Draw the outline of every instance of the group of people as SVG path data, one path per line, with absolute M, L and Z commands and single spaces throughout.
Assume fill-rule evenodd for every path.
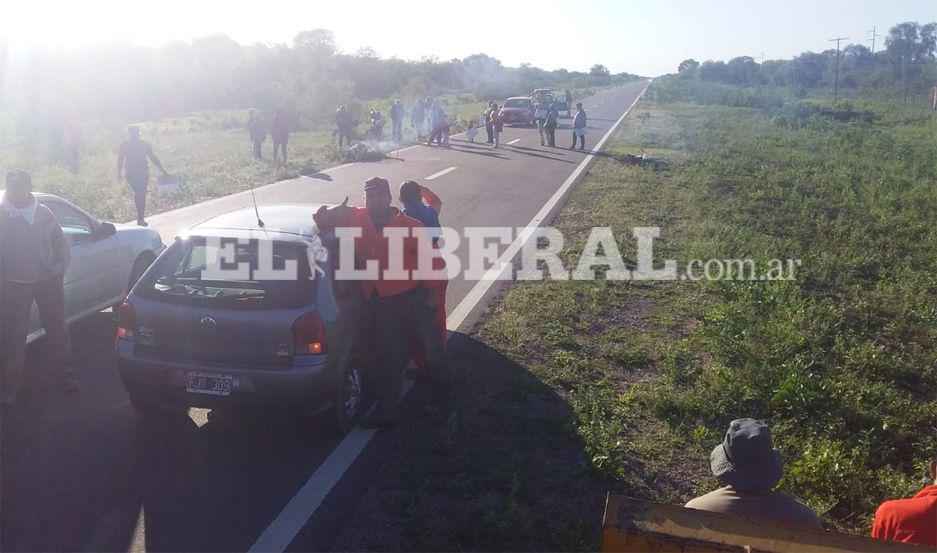
M 713 449 L 710 456 L 711 472 L 724 486 L 687 502 L 686 507 L 708 511 L 802 525 L 816 529 L 823 529 L 822 524 L 817 514 L 804 504 L 789 496 L 772 490 L 782 478 L 783 464 L 779 451 L 773 447 L 770 430 L 765 424 L 750 418 L 732 420 L 722 442 Z M 928 545 L 937 547 L 937 453 L 930 460 L 927 476 L 930 484 L 912 498 L 886 501 L 876 511 L 871 534 L 874 538 Z
M 431 247 L 435 247 L 440 233 L 439 213 L 443 202 L 432 191 L 414 181 L 406 181 L 400 185 L 397 196 L 403 209 L 394 207 L 389 181 L 375 176 L 364 184 L 364 207 L 349 206 L 347 196 L 343 203 L 334 207 L 323 206 L 313 215 L 317 226 L 324 230 L 340 227 L 358 229 L 361 233 L 355 242 L 354 259 L 356 268 L 361 269 L 377 263 L 377 279 L 357 282 L 337 281 L 337 296 L 347 307 L 356 326 L 355 333 L 362 364 L 374 387 L 376 403 L 374 407 L 359 423 L 371 429 L 398 423 L 400 394 L 405 362 L 413 355 L 417 368 L 409 376 L 428 382 L 436 399 L 445 399 L 449 394 L 450 376 L 444 350 L 447 338 L 445 302 L 447 279 L 423 280 L 411 272 L 417 270 L 421 237 Z M 392 252 L 383 231 L 388 228 L 409 229 L 410 236 L 404 239 L 403 267 L 411 276 L 406 280 L 387 279 L 385 274 Z M 435 257 L 433 269 L 444 269 L 441 257 Z
M 289 117 L 282 107 L 276 107 L 269 123 L 269 133 L 273 146 L 272 156 L 275 164 L 282 159 L 282 163 L 287 163 L 287 145 L 289 140 L 291 128 Z M 248 110 L 248 121 L 247 125 L 254 159 L 259 161 L 263 159 L 262 146 L 266 139 L 268 132 L 268 126 L 256 109 L 252 108 Z

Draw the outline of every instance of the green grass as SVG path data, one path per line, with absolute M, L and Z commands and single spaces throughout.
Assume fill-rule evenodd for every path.
M 664 234 L 656 250 L 659 259 L 794 258 L 804 261 L 797 280 L 780 282 L 526 283 L 515 286 L 481 332 L 485 340 L 514 359 L 549 358 L 540 379 L 566 391 L 580 422 L 578 430 L 600 473 L 619 479 L 635 455 L 664 471 L 679 456 L 678 465 L 702 467 L 730 419 L 749 415 L 769 421 L 788 466 L 781 488 L 811 504 L 832 527 L 865 533 L 876 505 L 885 498 L 906 495 L 919 485 L 923 465 L 937 437 L 937 347 L 937 236 L 931 220 L 937 200 L 937 114 L 865 106 L 875 117 L 840 117 L 850 106 L 790 113 L 785 119 L 755 109 L 686 103 L 641 104 L 610 147 L 612 152 L 648 149 L 672 160 L 662 171 L 599 161 L 557 221 L 571 247 L 567 261 L 575 261 L 590 226 L 612 226 L 617 237 L 628 237 L 632 226 L 661 226 Z M 701 474 L 694 491 L 703 492 L 713 483 Z M 660 452 L 658 431 L 674 442 Z M 632 485 L 640 492 L 648 478 L 642 474 Z M 628 430 L 651 428 L 652 438 Z M 602 337 L 611 331 L 614 345 L 602 344 Z M 596 325 L 605 328 L 597 341 L 593 331 Z M 666 487 L 657 499 L 673 495 Z
M 514 283 L 454 360 L 457 383 L 451 414 L 409 420 L 399 431 L 398 457 L 381 471 L 377 486 L 345 527 L 355 529 L 378 516 L 382 531 L 364 536 L 346 530 L 337 548 L 446 550 L 597 549 L 605 492 L 679 504 L 718 485 L 709 472 L 708 456 L 733 418 L 751 416 L 768 421 L 787 466 L 779 489 L 809 503 L 832 529 L 867 534 L 874 508 L 884 499 L 909 495 L 920 486 L 923 466 L 937 441 L 937 238 L 931 219 L 937 199 L 937 115 L 868 104 L 874 118 L 842 116 L 842 105 L 816 110 L 730 106 L 651 94 L 629 117 L 571 197 L 555 223 L 566 235 L 566 267 L 574 266 L 591 226 L 611 226 L 626 257 L 634 257 L 633 226 L 661 226 L 663 235 L 655 243 L 655 260 L 709 258 L 798 258 L 804 261 L 795 281 L 667 282 L 544 281 Z M 621 154 L 643 150 L 667 158 L 660 168 L 622 164 Z

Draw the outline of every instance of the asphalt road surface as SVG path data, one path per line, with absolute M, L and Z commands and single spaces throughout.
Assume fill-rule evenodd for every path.
M 77 371 L 85 386 L 80 393 L 65 397 L 52 389 L 43 370 L 46 344 L 42 340 L 30 348 L 30 380 L 20 403 L 0 419 L 0 548 L 4 551 L 85 550 L 134 550 L 239 551 L 282 542 L 294 549 L 328 547 L 328 536 L 340 520 L 340 511 L 366 486 L 373 464 L 380 462 L 381 433 L 367 437 L 354 465 L 334 486 L 319 493 L 325 496 L 318 511 L 303 505 L 324 470 L 334 471 L 336 447 L 348 445 L 313 422 L 287 413 L 219 413 L 209 420 L 207 411 L 191 409 L 189 417 L 155 424 L 146 422 L 132 411 L 118 376 L 113 350 L 115 325 L 112 314 L 105 311 L 73 325 L 73 352 Z M 536 129 L 506 127 L 499 150 L 484 144 L 484 129 L 472 145 L 462 136 L 453 137 L 451 149 L 418 145 L 403 149 L 381 162 L 342 165 L 317 174 L 268 185 L 256 190 L 258 204 L 340 203 L 347 194 L 353 204 L 363 205 L 363 183 L 372 176 L 386 177 L 394 187 L 408 178 L 429 186 L 443 198 L 442 224 L 453 228 L 528 225 L 581 165 L 589 151 L 570 151 L 570 119 L 562 119 L 557 134 L 557 148 L 541 147 Z M 582 100 L 589 116 L 586 147 L 592 149 L 635 101 L 648 83 L 642 81 L 602 92 Z M 249 193 L 240 193 L 149 218 L 168 243 L 180 229 L 220 213 L 251 205 Z M 463 311 L 481 299 L 475 283 L 458 277 L 449 284 L 447 303 L 451 312 L 468 295 Z M 303 539 L 319 534 L 309 543 L 290 542 L 293 532 L 281 528 L 285 519 L 301 517 Z M 460 259 L 466 264 L 466 248 L 459 248 Z M 470 310 L 458 322 L 471 323 Z

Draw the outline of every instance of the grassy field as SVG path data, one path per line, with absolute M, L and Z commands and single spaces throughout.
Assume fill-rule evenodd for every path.
M 246 110 L 217 110 L 139 122 L 143 139 L 149 142 L 168 171 L 180 179 L 180 190 L 157 195 L 153 182 L 147 209 L 149 215 L 245 190 L 251 185 L 257 186 L 314 172 L 351 160 L 346 153 L 335 148 L 331 123 L 309 120 L 303 114 L 289 140 L 289 164 L 276 166 L 272 165 L 272 143 L 269 138 L 264 145 L 265 162 L 254 161 L 246 129 Z M 77 121 L 82 139 L 80 170 L 76 175 L 68 171 L 61 145 L 59 124 L 41 119 L 16 121 L 0 113 L 0 169 L 19 167 L 32 171 L 37 190 L 59 194 L 103 219 L 120 222 L 134 219 L 135 213 L 129 186 L 116 178 L 116 150 L 125 137 L 124 130 L 128 122 L 102 119 Z M 452 120 L 452 132 L 461 132 L 470 118 L 478 118 L 488 104 L 469 94 L 450 94 L 441 97 Z M 393 99 L 365 102 L 350 102 L 356 113 L 362 114 L 377 108 L 388 119 L 384 137 L 390 137 L 389 107 Z M 404 130 L 404 140 L 416 139 L 408 119 L 412 104 L 408 102 Z M 376 145 L 377 150 L 387 151 L 398 147 L 389 141 Z M 574 95 L 581 97 L 595 93 L 594 89 L 576 89 Z M 363 133 L 367 126 L 362 115 L 358 130 Z
M 410 420 L 399 431 L 399 452 L 349 523 L 336 547 L 378 549 L 580 550 L 597 548 L 604 495 L 606 491 L 677 504 L 716 486 L 707 459 L 733 418 L 751 416 L 768 421 L 787 466 L 779 488 L 810 504 L 830 528 L 867 534 L 876 505 L 886 498 L 908 495 L 920 487 L 925 463 L 937 440 L 937 234 L 932 223 L 937 191 L 937 114 L 871 105 L 754 102 L 760 107 L 730 107 L 716 96 L 698 105 L 670 83 L 659 81 L 623 125 L 555 222 L 567 238 L 566 267 L 574 266 L 591 226 L 612 226 L 625 257 L 634 257 L 633 226 L 661 226 L 655 259 L 678 259 L 680 271 L 690 259 L 752 258 L 760 265 L 772 258 L 803 260 L 795 281 L 516 282 L 463 344 L 454 362 L 458 381 L 452 410 Z M 644 150 L 668 160 L 660 167 L 623 164 L 622 154 Z M 380 529 L 369 534 L 359 529 L 375 519 Z

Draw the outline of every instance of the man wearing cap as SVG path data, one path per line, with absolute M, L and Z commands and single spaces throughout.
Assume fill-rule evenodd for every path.
M 370 265 L 377 265 L 376 278 L 362 279 L 360 288 L 367 305 L 359 331 L 359 345 L 366 349 L 376 350 L 375 363 L 368 369 L 374 381 L 377 401 L 374 409 L 360 423 L 366 427 L 390 426 L 398 422 L 403 363 L 408 357 L 408 345 L 415 342 L 424 353 L 429 381 L 440 395 L 448 392 L 449 376 L 445 354 L 433 319 L 438 295 L 435 289 L 441 285 L 440 281 L 418 280 L 409 272 L 418 268 L 419 239 L 426 239 L 422 224 L 391 206 L 392 198 L 387 179 L 375 177 L 365 183 L 365 208 L 347 206 L 348 198 L 340 205 L 330 208 L 323 206 L 314 215 L 315 222 L 322 229 L 349 227 L 361 233 L 354 241 L 354 257 L 356 268 L 365 270 Z M 391 245 L 384 230 L 389 228 L 407 229 L 409 236 L 403 239 L 403 247 Z M 407 271 L 408 279 L 388 278 L 385 272 L 392 264 Z M 403 260 L 390 260 L 393 254 L 403 255 Z
M 710 457 L 712 474 L 725 486 L 688 502 L 685 507 L 733 515 L 764 519 L 791 524 L 799 524 L 822 529 L 822 523 L 812 510 L 791 497 L 771 490 L 781 478 L 783 466 L 779 451 L 773 448 L 770 432 L 767 426 L 751 418 L 732 420 L 723 442 L 713 450 Z
M 70 246 L 54 215 L 47 207 L 40 205 L 32 192 L 31 176 L 26 171 L 12 170 L 6 176 L 6 189 L 0 204 L 0 372 L 2 376 L 2 402 L 6 407 L 15 404 L 22 387 L 25 366 L 28 325 L 33 302 L 37 302 L 40 318 L 52 351 L 52 361 L 63 391 L 77 391 L 81 386 L 72 373 L 69 332 L 67 328 L 63 279 L 70 261 Z
M 576 149 L 577 138 L 581 141 L 579 149 L 583 151 L 585 143 L 585 134 L 587 123 L 587 116 L 586 112 L 583 108 L 581 102 L 576 104 L 577 111 L 573 121 L 573 139 L 572 144 L 569 149 Z

